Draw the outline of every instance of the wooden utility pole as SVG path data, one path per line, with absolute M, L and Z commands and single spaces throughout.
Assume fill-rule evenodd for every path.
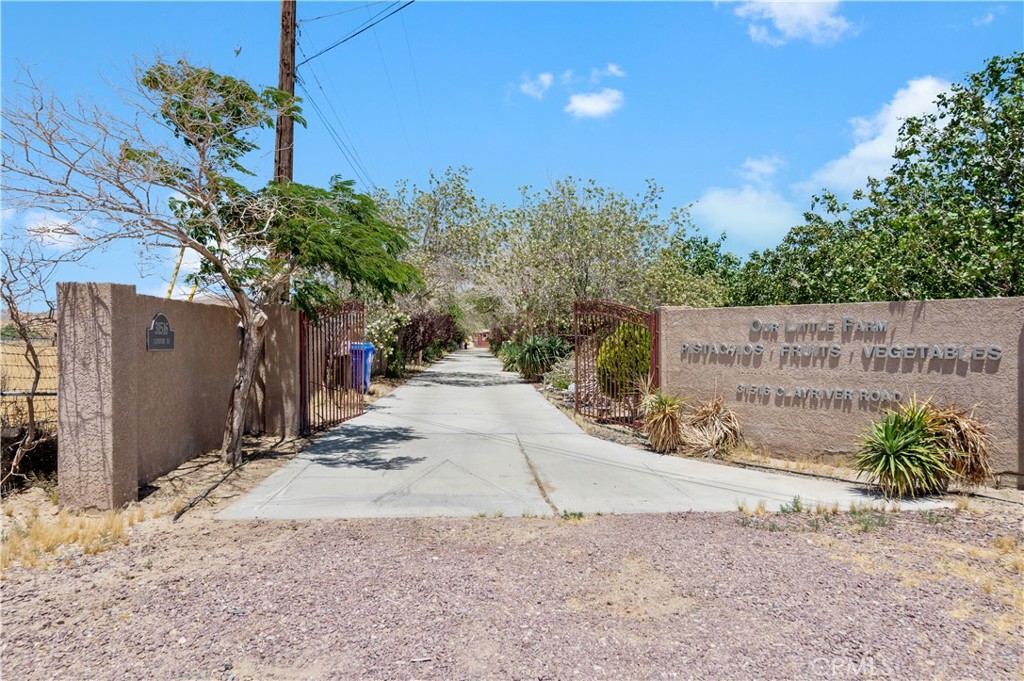
M 296 10 L 296 0 L 281 0 L 281 28 L 279 70 L 279 89 L 293 96 L 295 92 L 295 61 L 297 17 Z M 294 160 L 294 121 L 289 116 L 278 114 L 276 126 L 274 180 L 278 182 L 292 181 Z

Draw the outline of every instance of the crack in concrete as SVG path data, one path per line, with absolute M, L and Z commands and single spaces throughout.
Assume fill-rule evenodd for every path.
M 555 516 L 559 515 L 558 509 L 549 496 L 544 484 L 540 478 L 539 474 L 533 463 L 529 457 L 519 437 L 516 435 L 516 442 L 525 460 L 539 492 L 544 500 L 551 509 Z

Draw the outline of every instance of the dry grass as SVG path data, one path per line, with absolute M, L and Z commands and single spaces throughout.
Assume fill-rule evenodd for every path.
M 0 551 L 0 570 L 16 564 L 26 568 L 46 567 L 67 557 L 101 553 L 120 543 L 127 543 L 127 529 L 138 523 L 175 513 L 185 505 L 179 498 L 161 504 L 154 504 L 147 507 L 140 504 L 132 504 L 123 509 L 101 513 L 74 513 L 63 509 L 55 514 L 39 513 L 39 506 L 34 506 L 28 515 L 13 518 L 6 507 Z
M 992 545 L 999 552 L 1004 554 L 1012 552 L 1017 549 L 1019 542 L 1018 538 L 1012 535 L 1002 535 L 993 540 Z
M 849 504 L 849 513 L 853 514 L 874 513 L 898 513 L 900 508 L 898 503 L 893 503 L 890 507 L 884 500 L 859 502 L 855 500 L 851 500 Z
M 987 426 L 975 417 L 973 409 L 967 410 L 950 405 L 942 407 L 930 403 L 929 410 L 930 427 L 940 438 L 941 446 L 949 452 L 948 465 L 954 472 L 956 480 L 970 487 L 982 485 L 991 478 L 992 473 L 990 461 L 992 445 Z
M 941 538 L 932 539 L 925 543 L 913 544 L 890 542 L 881 537 L 875 540 L 886 545 L 885 555 L 865 555 L 855 546 L 824 536 L 815 536 L 816 543 L 830 550 L 831 557 L 850 564 L 859 572 L 894 575 L 904 585 L 912 587 L 927 583 L 950 583 L 963 585 L 990 599 L 994 598 L 1006 605 L 1006 610 L 981 615 L 970 599 L 952 603 L 945 613 L 950 618 L 975 621 L 979 636 L 1002 638 L 1019 638 L 1024 628 L 1024 591 L 1021 587 L 1020 571 L 1015 572 L 1014 559 L 1024 564 L 1024 539 L 1013 535 L 1002 535 L 991 541 L 992 548 Z M 854 506 L 860 512 L 871 504 Z M 923 566 L 919 560 L 923 557 L 929 558 Z
M 768 512 L 766 503 L 764 499 L 760 499 L 755 507 L 752 509 L 748 506 L 745 500 L 737 502 L 737 510 L 745 516 L 754 516 L 761 517 L 766 516 Z

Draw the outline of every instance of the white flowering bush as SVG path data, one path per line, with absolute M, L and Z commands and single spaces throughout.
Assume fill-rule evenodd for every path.
M 398 353 L 398 331 L 408 323 L 411 317 L 392 305 L 368 310 L 368 319 L 366 327 L 366 339 L 374 345 L 379 356 L 386 362 L 394 361 Z

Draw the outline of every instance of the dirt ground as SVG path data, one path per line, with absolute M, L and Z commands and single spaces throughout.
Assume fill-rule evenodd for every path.
M 69 540 L 40 555 L 32 568 L 9 558 L 1 581 L 0 675 L 5 679 L 344 679 L 385 678 L 1020 679 L 1024 671 L 1024 505 L 971 498 L 954 510 L 924 513 L 806 509 L 791 512 L 596 516 L 577 518 L 523 517 L 287 522 L 223 522 L 213 516 L 290 459 L 305 442 L 250 441 L 250 460 L 175 523 L 172 514 L 225 476 L 216 456 L 201 457 L 154 483 L 140 502 L 115 516 L 89 515 L 106 524 L 89 550 Z M 4 534 L 77 521 L 58 511 L 45 489 L 35 488 L 3 501 Z

